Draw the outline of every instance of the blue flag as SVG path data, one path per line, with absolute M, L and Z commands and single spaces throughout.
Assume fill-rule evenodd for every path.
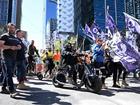
M 84 29 L 81 24 L 80 24 L 78 28 L 78 35 L 83 36 L 81 37 L 86 37 L 86 33 Z
M 81 24 L 80 24 L 78 28 L 78 35 L 79 35 L 87 39 L 92 43 L 94 42 L 93 38 L 87 34 L 87 33 L 84 28 L 83 28 Z
M 124 13 L 125 17 L 126 28 L 131 32 L 134 33 L 136 33 L 140 34 L 140 21 L 139 23 L 138 19 L 135 18 L 126 13 Z

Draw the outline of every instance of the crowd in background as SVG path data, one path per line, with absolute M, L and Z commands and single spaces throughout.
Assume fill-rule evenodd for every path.
M 37 64 L 41 64 L 40 69 L 43 69 L 43 72 L 45 72 L 44 76 L 48 75 L 47 76 L 48 78 L 52 78 L 53 74 L 53 69 L 58 66 L 60 66 L 60 63 L 64 57 L 63 55 L 62 57 L 62 51 L 56 50 L 55 52 L 52 48 L 47 49 L 43 49 L 41 52 L 37 51 L 39 50 L 35 47 L 33 39 L 29 46 L 25 45 L 23 42 L 24 37 L 23 32 L 22 30 L 18 29 L 17 30 L 15 25 L 11 23 L 10 22 L 7 26 L 7 28 L 8 32 L 2 35 L 1 34 L 0 40 L 1 60 L 4 60 L 6 67 L 5 71 L 6 75 L 6 78 L 4 78 L 2 86 L 1 93 L 4 93 L 9 94 L 10 92 L 10 96 L 13 97 L 17 94 L 14 85 L 13 80 L 12 78 L 14 74 L 16 74 L 18 82 L 17 88 L 20 89 L 28 89 L 29 87 L 30 86 L 26 86 L 24 82 L 27 81 L 26 75 L 33 73 L 35 73 L 38 66 Z M 126 78 L 128 73 L 126 69 L 125 69 L 120 61 L 120 58 L 117 58 L 117 56 L 110 54 L 110 50 L 111 50 L 107 44 L 107 42 L 104 42 L 101 38 L 97 38 L 95 43 L 94 46 L 90 52 L 86 53 L 84 52 L 87 64 L 91 64 L 96 70 L 96 74 L 98 75 L 102 74 L 101 78 L 103 86 L 101 87 L 106 88 L 107 88 L 105 80 L 112 75 L 113 75 L 113 84 L 112 86 L 117 88 L 121 88 L 121 86 L 128 86 L 128 83 L 126 83 Z M 69 55 L 67 55 L 64 62 L 70 65 L 72 65 L 76 64 L 75 60 Z M 72 47 L 71 43 L 67 43 L 69 44 L 64 48 L 64 51 L 76 53 L 76 50 L 72 48 Z M 118 82 L 123 71 L 122 85 Z M 75 74 L 76 70 L 69 73 L 70 77 Z M 73 76 L 74 81 L 76 82 L 77 77 Z M 4 77 L 4 73 L 0 74 Z M 80 73 L 81 73 L 79 69 L 78 71 Z M 3 69 L 2 66 L 1 69 Z

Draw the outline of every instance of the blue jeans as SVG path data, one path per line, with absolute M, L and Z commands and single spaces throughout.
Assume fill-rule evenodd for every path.
M 24 81 L 26 77 L 26 60 L 21 60 L 19 61 L 16 62 L 17 69 L 16 67 L 17 71 L 17 79 L 19 82 L 19 83 Z
M 6 88 L 8 84 L 9 88 L 9 92 L 11 93 L 15 91 L 14 87 L 13 78 L 12 79 L 13 75 L 15 66 L 15 60 L 10 58 L 5 58 L 6 71 L 5 69 L 6 73 L 6 79 L 5 77 L 4 82 L 2 88 Z

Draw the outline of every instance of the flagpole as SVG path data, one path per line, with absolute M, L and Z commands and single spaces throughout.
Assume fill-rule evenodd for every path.
M 116 0 L 115 1 L 115 20 L 117 26 L 117 4 Z
M 106 4 L 106 0 L 104 0 L 105 10 L 105 20 L 106 18 L 106 10 L 107 12 L 106 8 L 107 10 Z
M 76 42 L 76 50 L 78 50 L 78 36 L 79 24 L 79 20 L 77 23 L 77 29 Z
M 84 46 L 85 42 L 85 38 L 84 36 L 83 43 L 83 47 L 82 51 L 84 51 Z
M 107 12 L 106 14 L 107 11 L 106 0 L 104 0 L 105 10 L 105 22 L 106 20 L 106 18 Z M 106 22 L 105 23 L 105 26 L 106 26 Z M 105 32 L 106 30 L 106 28 L 105 28 Z

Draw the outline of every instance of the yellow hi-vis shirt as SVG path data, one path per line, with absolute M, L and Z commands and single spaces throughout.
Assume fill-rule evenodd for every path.
M 48 58 L 52 58 L 53 56 L 53 52 L 49 52 L 48 50 Z

